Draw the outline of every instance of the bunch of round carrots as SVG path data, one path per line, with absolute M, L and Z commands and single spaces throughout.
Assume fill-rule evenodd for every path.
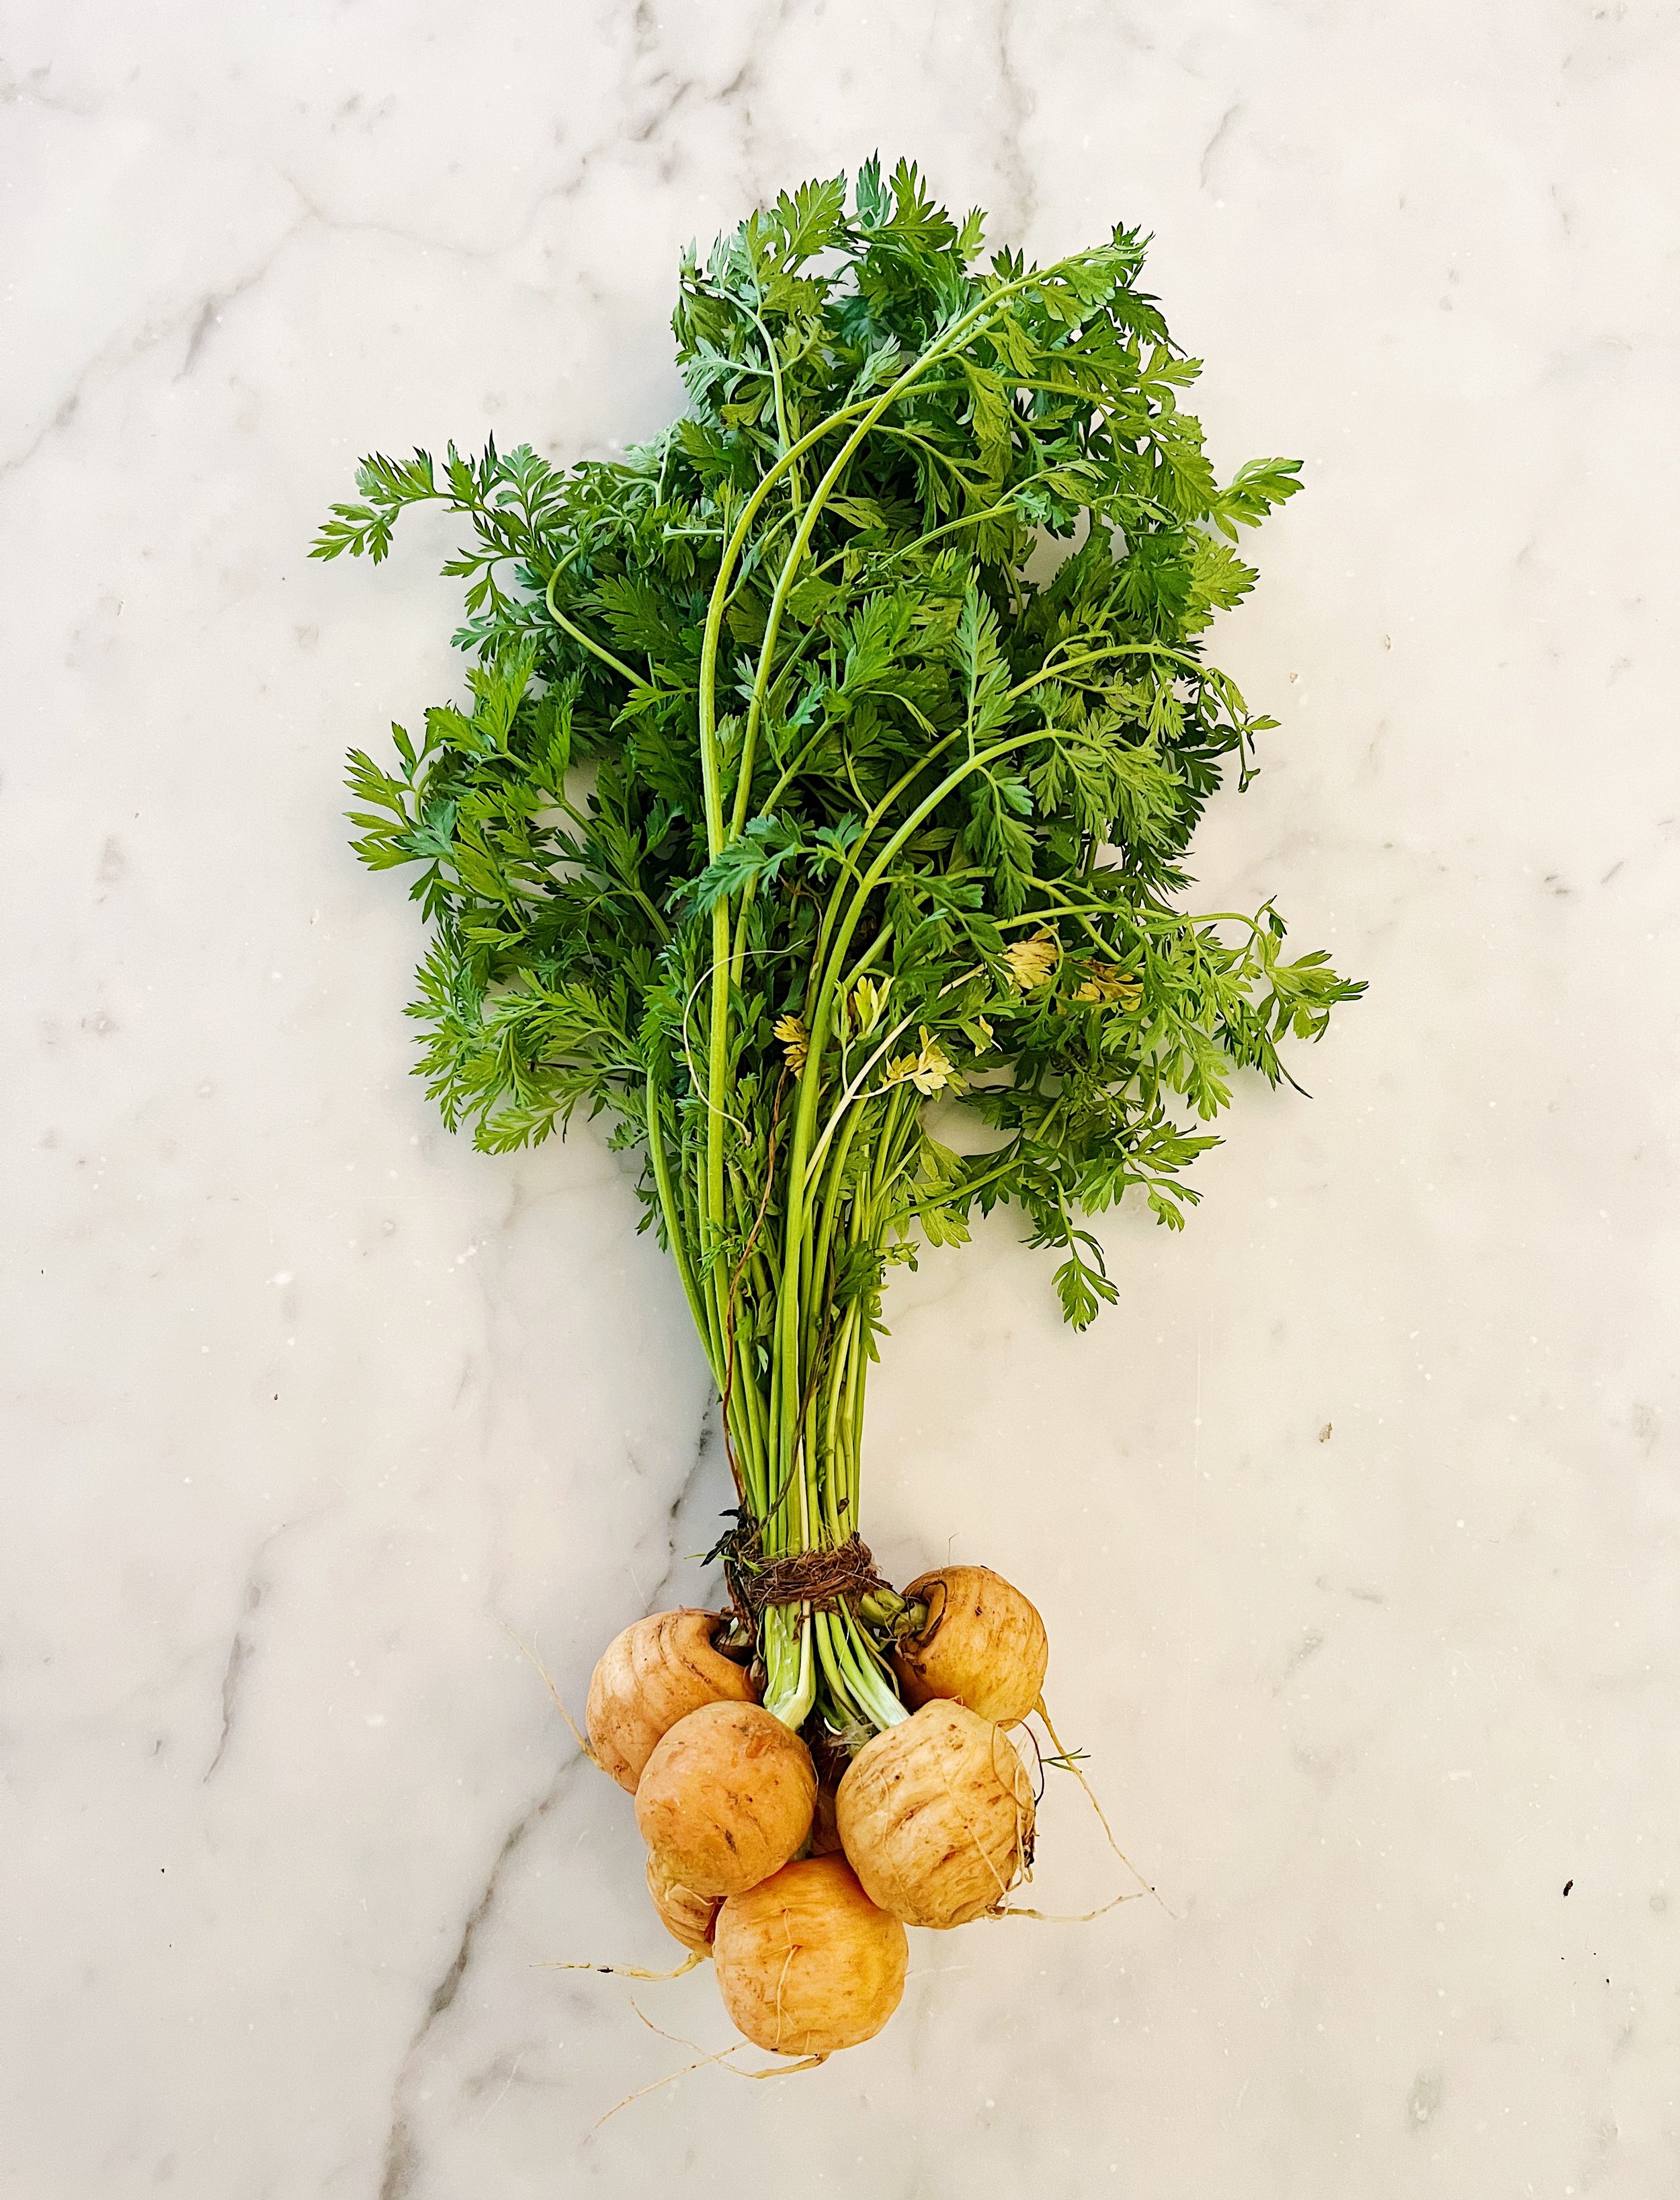
M 999 1908 L 1032 1858 L 1034 1790 L 1010 1731 L 1041 1702 L 1046 1630 L 1025 1597 L 985 1568 L 948 1565 L 896 1593 L 874 1572 L 859 1535 L 865 1394 L 891 1266 L 966 1241 L 973 1220 L 1006 1202 L 1048 1249 L 1065 1316 L 1082 1330 L 1118 1294 L 1088 1218 L 1135 1196 L 1174 1229 L 1199 1195 L 1181 1180 L 1244 1070 L 1279 1082 L 1284 1040 L 1317 1038 L 1350 985 L 1316 951 L 1286 960 L 1278 911 L 1186 913 L 1187 844 L 1228 765 L 1249 779 L 1262 718 L 1204 651 L 1205 632 L 1255 581 L 1234 545 L 1298 486 L 1297 462 L 1259 459 L 1219 483 L 1182 396 L 1196 374 L 1141 282 L 1146 241 L 1134 229 L 1041 268 L 1006 250 L 982 261 L 983 217 L 951 218 L 907 161 L 886 178 L 872 160 L 856 174 L 804 184 L 683 265 L 674 326 L 686 409 L 650 443 L 561 469 L 530 449 L 366 459 L 315 549 L 383 559 L 403 509 L 441 500 L 471 529 L 445 570 L 466 581 L 469 703 L 440 705 L 386 763 L 352 752 L 358 852 L 376 869 L 408 864 L 432 933 L 414 1001 L 429 1094 L 492 1155 L 604 1112 L 683 1288 L 715 1386 L 738 1524 L 720 1545 L 734 1614 L 678 1611 L 639 1621 L 601 1659 L 588 1700 L 592 1749 L 634 1800 L 659 1914 L 691 1951 L 711 1951 L 729 2011 L 746 2037 L 781 2055 L 823 2055 L 876 2033 L 901 1996 L 908 1924 L 945 1929 Z
M 742 1633 L 731 1616 L 687 1608 L 644 1618 L 615 1638 L 594 1670 L 586 1711 L 589 1744 L 598 1764 L 634 1798 L 650 1897 L 667 1929 L 697 1956 L 712 1955 L 726 2009 L 745 2039 L 776 2054 L 820 2057 L 873 2037 L 897 2009 L 907 1967 L 907 1924 L 945 1930 L 995 1911 L 1031 1864 L 1035 1811 L 1032 1782 L 1008 1731 L 1039 1705 L 1049 1652 L 1042 1619 L 1024 1594 L 989 1568 L 953 1564 L 921 1577 L 905 1591 L 893 1669 L 907 1711 L 852 1755 L 836 1782 L 820 1770 L 806 1742 L 759 1701 L 760 1687 L 731 1638 Z

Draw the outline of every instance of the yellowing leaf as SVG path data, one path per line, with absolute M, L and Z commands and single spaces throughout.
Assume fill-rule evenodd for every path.
M 1030 939 L 1016 942 L 1006 950 L 1003 957 L 1014 980 L 1024 992 L 1030 992 L 1050 981 L 1061 956 L 1059 944 L 1053 933 L 1043 930 Z
M 865 976 L 857 980 L 851 995 L 851 1006 L 860 1035 L 872 1032 L 878 1024 L 891 982 L 890 979 L 876 980 Z
M 802 1016 L 788 1012 L 773 1025 L 773 1034 L 784 1044 L 788 1068 L 796 1075 L 802 1070 L 808 1056 L 809 1034 Z
M 907 1054 L 888 1062 L 882 1088 L 907 1082 L 926 1097 L 959 1082 L 954 1066 L 940 1044 L 923 1026 L 920 1031 L 920 1051 Z
M 1073 994 L 1074 1001 L 1135 1008 L 1142 991 L 1139 980 L 1127 977 L 1111 965 L 1098 962 L 1088 967 L 1087 976 Z

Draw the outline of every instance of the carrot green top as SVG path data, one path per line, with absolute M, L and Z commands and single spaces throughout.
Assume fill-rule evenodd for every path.
M 1041 270 L 1004 251 L 981 264 L 982 217 L 954 222 L 905 163 L 885 183 L 872 161 L 856 177 L 809 183 L 682 266 L 674 329 L 689 407 L 665 433 L 621 458 L 556 469 L 530 449 L 364 462 L 358 503 L 335 506 L 315 553 L 385 555 L 401 508 L 439 498 L 470 522 L 470 543 L 444 570 L 466 581 L 470 703 L 436 706 L 388 765 L 352 756 L 359 852 L 375 868 L 408 864 L 433 933 L 414 1003 L 432 1094 L 491 1151 L 545 1138 L 581 1102 L 645 1156 L 642 1192 L 677 1265 L 721 1395 L 731 1462 L 755 1543 L 768 1558 L 843 1542 L 855 1531 L 865 1372 L 875 1352 L 886 1265 L 966 1238 L 970 1215 L 1007 1200 L 1061 1259 L 1054 1277 L 1066 1318 L 1082 1328 L 1115 1290 L 1080 1219 L 1136 1190 L 1174 1227 L 1197 1194 L 1181 1180 L 1242 1067 L 1279 1080 L 1280 1040 L 1319 1036 L 1333 1005 L 1359 992 L 1315 952 L 1286 961 L 1278 913 L 1187 915 L 1186 845 L 1227 770 L 1250 778 L 1260 718 L 1203 652 L 1210 621 L 1252 586 L 1235 537 L 1298 488 L 1297 461 L 1257 460 L 1220 486 L 1180 396 L 1197 376 L 1140 284 L 1145 241 L 1133 230 Z M 855 1733 L 902 1717 L 870 1627 L 848 1607 L 772 1609 L 761 1630 L 772 1709 Z M 986 1126 L 990 1150 L 962 1157 L 929 1126 L 931 1102 L 955 1102 Z

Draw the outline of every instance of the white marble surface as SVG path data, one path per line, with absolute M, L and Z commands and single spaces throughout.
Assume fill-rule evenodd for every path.
M 516 2200 L 558 2193 L 1123 2194 L 1141 2200 L 1667 2194 L 1680 2182 L 1680 1763 L 1674 980 L 1680 765 L 1673 730 L 1677 18 L 1656 5 L 960 4 L 440 5 L 8 0 L 0 483 L 5 581 L 6 1458 L 0 1559 L 0 2191 L 10 2200 L 168 2193 L 183 2200 Z M 725 1488 L 683 1303 L 597 1137 L 512 1161 L 477 1158 L 428 1117 L 399 1009 L 417 935 L 400 890 L 353 866 L 338 821 L 340 752 L 451 690 L 450 594 L 424 529 L 381 571 L 305 562 L 309 530 L 364 448 L 503 436 L 571 455 L 651 430 L 674 403 L 665 331 L 674 255 L 779 184 L 901 149 L 1041 255 L 1141 220 L 1175 329 L 1211 363 L 1202 399 L 1217 459 L 1302 453 L 1312 488 L 1263 534 L 1263 587 L 1224 639 L 1227 658 L 1286 721 L 1259 785 L 1205 835 L 1206 894 L 1270 892 L 1373 988 L 1305 1070 L 1315 1101 L 1248 1095 L 1182 1241 L 1126 1216 L 1107 1230 L 1123 1304 L 1082 1343 L 1054 1321 L 1047 1267 L 1001 1225 L 894 1285 L 892 1353 L 874 1389 L 869 1527 L 899 1577 L 950 1548 L 1000 1564 L 1041 1598 L 1053 1630 L 1053 1700 L 1170 1908 L 916 1940 L 905 2008 L 882 2039 L 816 2073 L 754 2087 L 704 2068 L 592 2128 L 612 2103 L 728 2039 L 708 1975 L 642 1990 L 574 1975 L 545 1959 L 663 1960 L 623 1799 L 577 1759 L 515 1634 L 576 1704 L 599 1644 L 645 1606 L 691 1593 Z M 1038 1899 L 1079 1908 L 1113 1883 L 1079 1798 L 1052 1789 Z

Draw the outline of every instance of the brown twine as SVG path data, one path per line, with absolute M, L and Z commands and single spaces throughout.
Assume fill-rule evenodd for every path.
M 814 1610 L 828 1611 L 890 1586 L 874 1566 L 870 1549 L 855 1533 L 837 1546 L 767 1558 L 760 1553 L 756 1531 L 727 1537 L 720 1552 L 732 1597 L 755 1628 L 769 1608 L 808 1604 Z

